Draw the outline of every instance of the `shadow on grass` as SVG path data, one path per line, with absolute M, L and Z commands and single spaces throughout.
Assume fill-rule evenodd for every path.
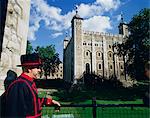
M 95 97 L 99 100 L 106 100 L 123 101 L 134 101 L 138 99 L 142 99 L 145 93 L 145 91 L 149 90 L 149 84 L 145 84 L 142 82 L 139 83 L 141 84 L 136 85 L 131 88 L 124 88 L 119 86 L 117 87 L 111 86 L 112 84 L 107 82 L 97 86 L 92 87 L 92 86 L 85 87 L 85 86 L 81 84 L 82 85 L 76 85 L 73 87 L 70 86 L 72 85 L 67 84 L 62 80 L 37 80 L 36 83 L 38 88 L 49 89 L 55 89 L 59 90 L 57 92 L 53 92 L 51 95 L 56 97 L 59 101 L 66 102 L 76 103 L 83 102 L 87 102 L 85 101 L 90 100 L 94 97 Z
M 52 96 L 56 96 L 61 101 L 74 103 L 85 102 L 86 100 L 90 100 L 94 97 L 95 97 L 99 100 L 107 100 L 124 101 L 134 101 L 138 99 L 142 99 L 145 92 L 148 88 L 148 86 L 142 85 L 138 86 L 134 86 L 133 88 L 114 88 L 116 89 L 108 88 L 100 88 L 93 90 L 88 89 L 76 90 L 71 91 L 65 90 L 59 90 L 59 91 L 52 94 Z

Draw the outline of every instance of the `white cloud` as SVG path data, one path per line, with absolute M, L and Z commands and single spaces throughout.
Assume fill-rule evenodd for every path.
M 34 24 L 33 22 L 32 24 L 29 28 L 28 35 L 28 39 L 31 40 L 36 40 L 35 32 L 37 32 L 40 27 L 40 20 L 42 19 L 37 18 L 33 20 L 35 20 Z
M 101 16 L 93 16 L 95 17 L 89 18 L 89 19 L 84 21 L 83 24 L 83 29 L 87 31 L 104 32 L 107 32 L 105 31 L 112 28 L 110 22 L 110 18 L 109 17 Z
M 87 18 L 97 15 L 101 15 L 99 14 L 103 13 L 102 8 L 100 6 L 92 4 L 93 5 L 87 4 L 83 4 L 83 3 L 79 5 L 78 8 L 79 15 L 83 17 L 83 18 Z
M 117 9 L 118 8 L 120 4 L 120 0 L 96 0 L 96 4 L 100 4 L 106 11 L 109 11 L 111 9 Z
M 36 40 L 36 38 L 35 33 L 38 32 L 38 31 L 41 26 L 40 21 L 42 21 L 45 23 L 45 27 L 49 30 L 51 30 L 57 34 L 57 32 L 61 32 L 70 28 L 71 24 L 71 20 L 72 18 L 75 14 L 75 10 L 70 11 L 69 10 L 67 14 L 62 15 L 62 9 L 61 9 L 57 7 L 51 6 L 45 1 L 47 0 L 31 0 L 31 8 L 30 21 L 30 25 L 28 39 L 31 40 Z M 86 19 L 83 24 L 87 23 L 87 26 L 82 26 L 90 30 L 102 32 L 100 31 L 106 31 L 106 30 L 111 28 L 110 21 L 111 20 L 107 17 L 101 16 L 105 11 L 109 11 L 109 10 L 118 8 L 119 4 L 120 6 L 120 1 L 118 0 L 96 0 L 96 2 L 90 4 L 86 4 L 82 3 L 78 5 L 78 12 L 81 17 Z M 60 35 L 56 35 L 54 37 L 58 36 Z M 103 24 L 100 24 L 101 23 Z M 101 25 L 98 25 L 99 24 Z
M 51 37 L 55 38 L 64 34 L 62 32 L 58 32 L 51 35 L 53 36 Z

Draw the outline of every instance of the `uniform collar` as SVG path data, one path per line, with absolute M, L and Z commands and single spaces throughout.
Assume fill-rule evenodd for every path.
M 26 79 L 32 82 L 33 82 L 33 78 L 29 77 L 27 74 L 23 73 L 22 72 L 21 76 Z

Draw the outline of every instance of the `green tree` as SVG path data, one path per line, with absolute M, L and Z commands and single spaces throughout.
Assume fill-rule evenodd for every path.
M 27 43 L 26 54 L 31 54 L 33 52 L 33 48 L 30 42 L 30 41 L 27 40 Z
M 35 50 L 35 52 L 39 54 L 39 55 L 42 60 L 43 64 L 44 75 L 46 78 L 47 80 L 47 76 L 51 74 L 49 73 L 54 73 L 58 68 L 58 66 L 60 63 L 61 62 L 59 58 L 59 54 L 57 52 L 56 54 L 55 47 L 52 45 L 48 45 L 50 46 L 42 47 L 37 46 Z
M 134 16 L 128 25 L 129 27 L 129 35 L 123 44 L 120 44 L 118 45 L 119 55 L 123 55 L 123 56 L 127 55 L 127 60 L 126 64 L 127 72 L 130 76 L 136 79 L 143 79 L 144 73 L 144 67 L 145 63 L 149 61 L 150 58 L 149 57 L 150 44 L 149 35 L 150 31 L 149 27 L 150 21 L 150 9 L 144 8 L 146 9 L 142 9 L 138 14 Z

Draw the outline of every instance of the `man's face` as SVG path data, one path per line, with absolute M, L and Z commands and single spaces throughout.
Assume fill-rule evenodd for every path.
M 41 70 L 39 66 L 29 69 L 29 71 L 31 78 L 36 79 L 40 77 Z

